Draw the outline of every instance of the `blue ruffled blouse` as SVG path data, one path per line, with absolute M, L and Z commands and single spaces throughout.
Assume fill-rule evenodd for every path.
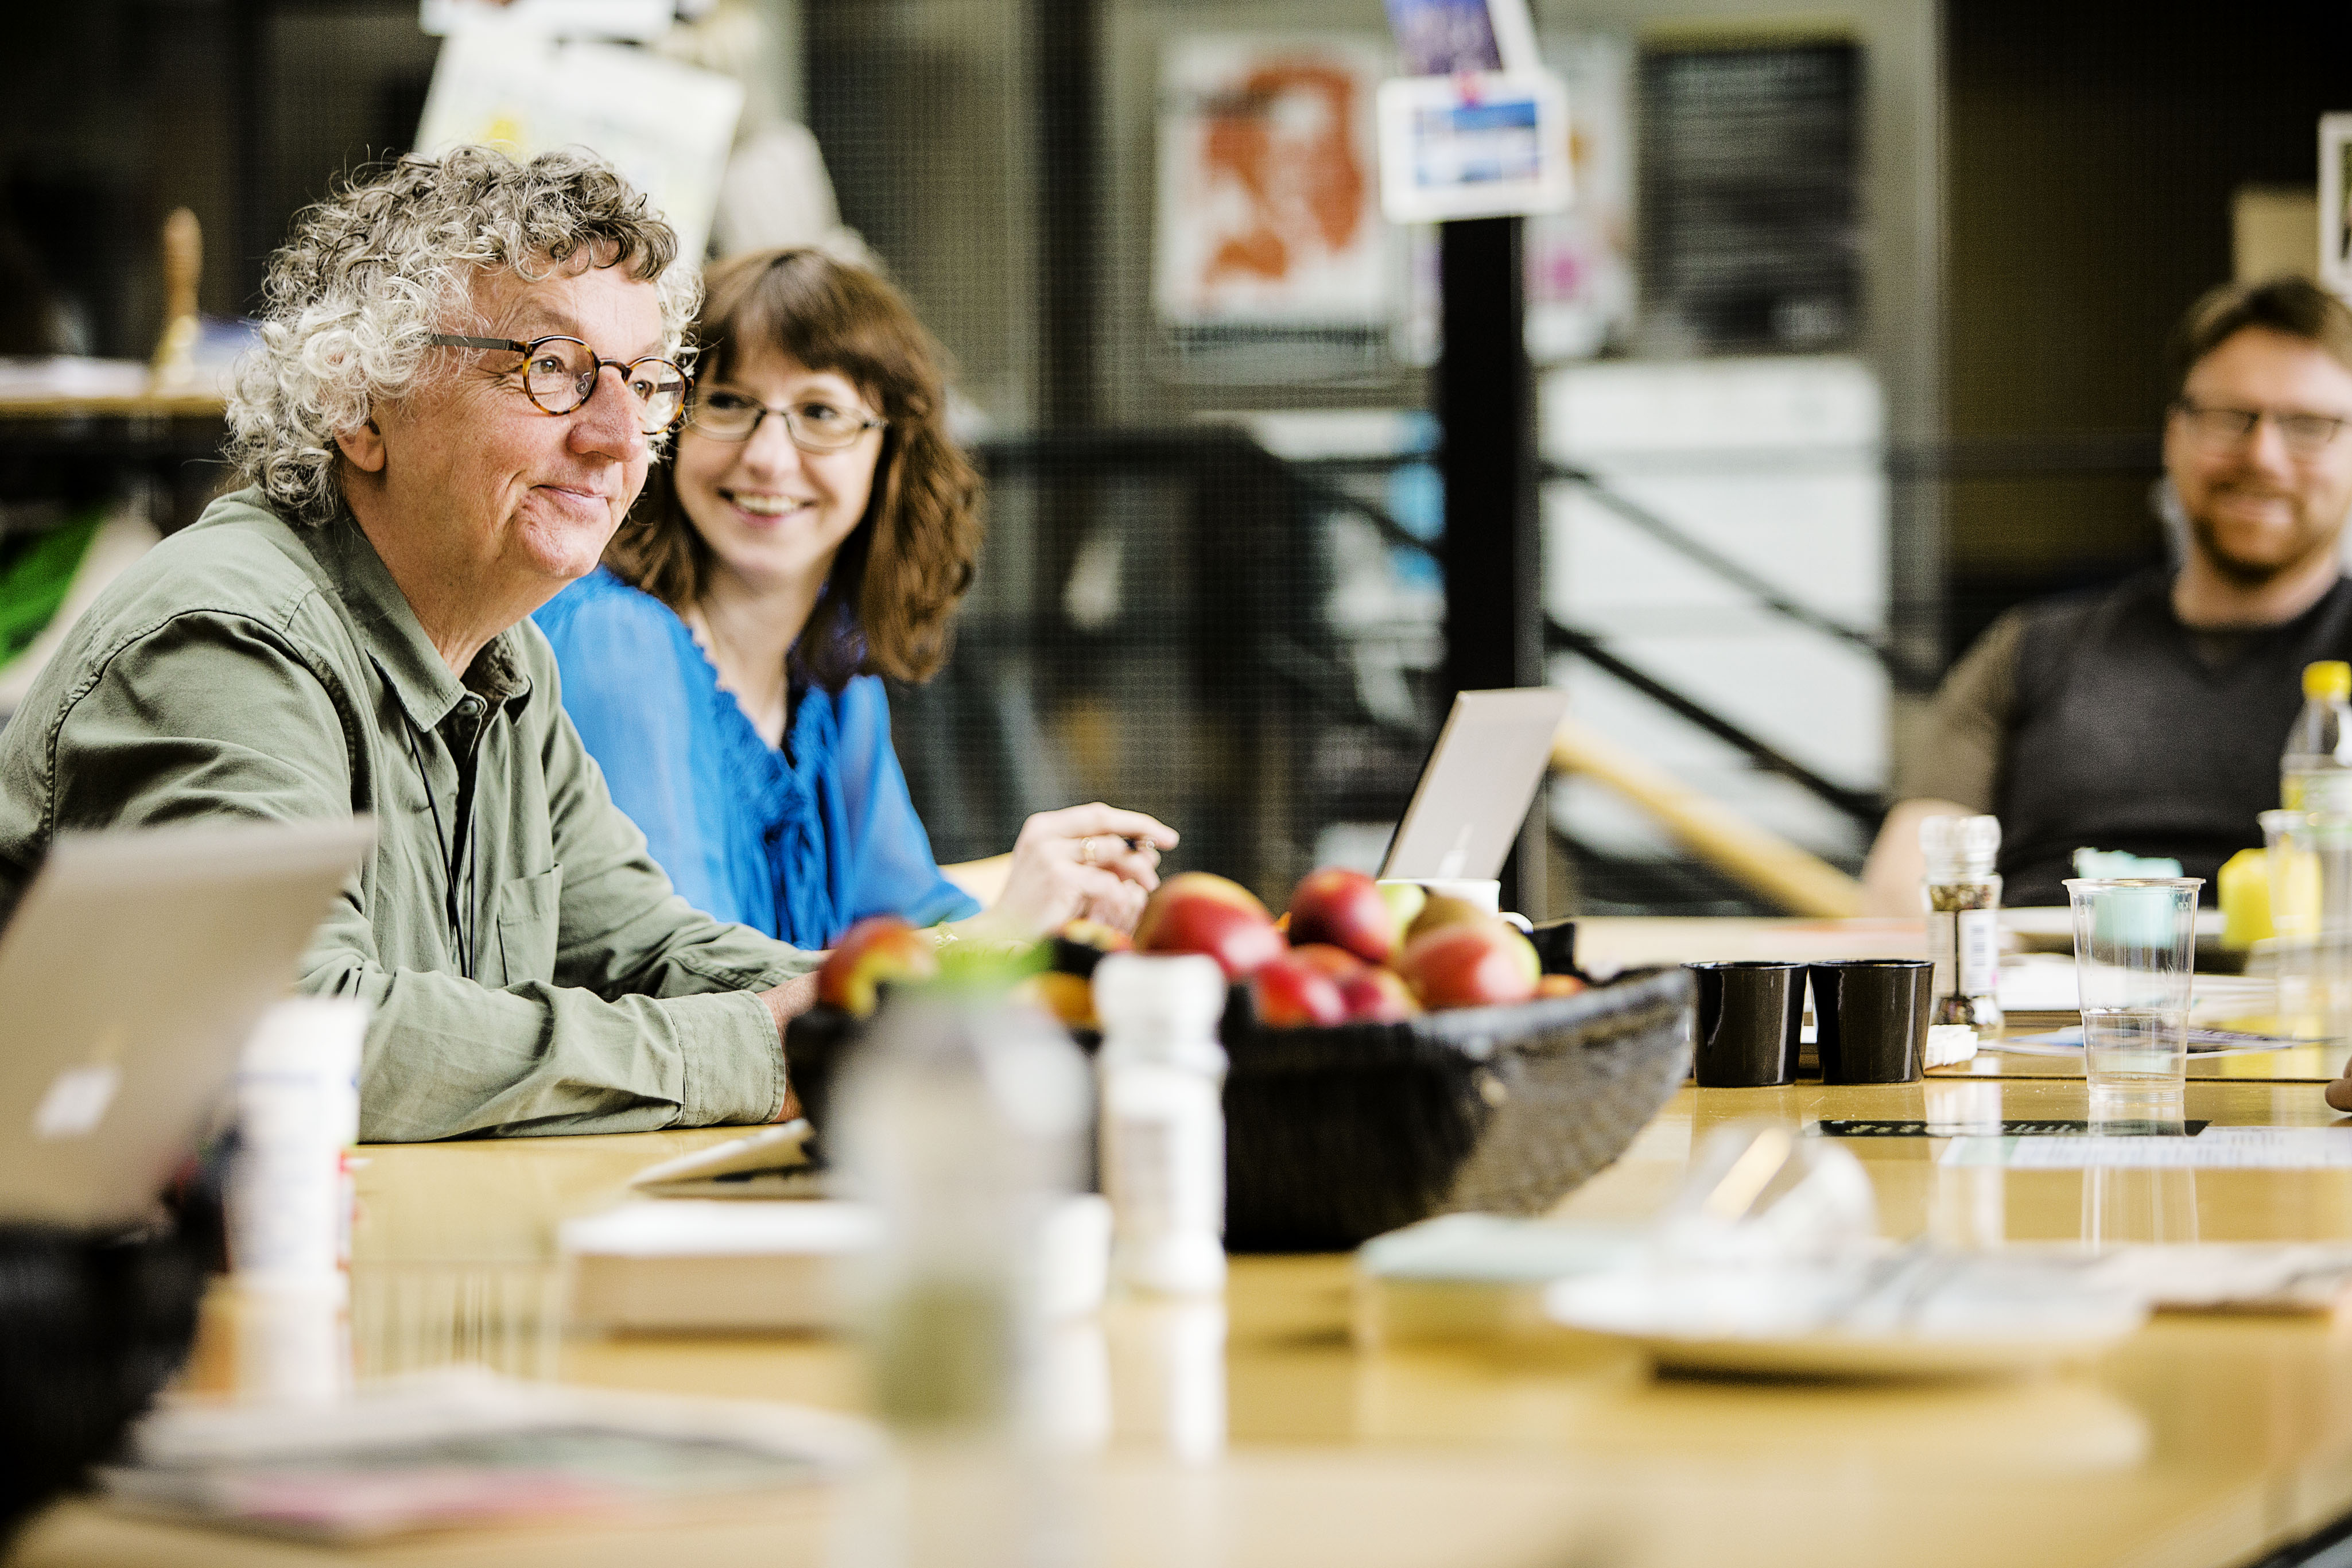
M 533 617 L 552 646 L 560 667 L 562 700 L 620 807 L 646 834 L 650 853 L 689 902 L 720 919 L 740 922 L 805 949 L 829 947 L 853 921 L 877 913 L 898 913 L 920 926 L 966 917 L 981 907 L 940 872 L 891 743 L 887 695 L 878 677 L 856 677 L 836 695 L 814 687 L 799 693 L 782 752 L 763 742 L 681 619 L 665 605 L 600 568 L 542 606 Z

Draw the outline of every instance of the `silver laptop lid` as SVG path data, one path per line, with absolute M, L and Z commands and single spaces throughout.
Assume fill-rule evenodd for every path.
M 0 935 L 0 1220 L 98 1226 L 132 1222 L 148 1212 L 170 1174 L 193 1149 L 236 1071 L 239 1051 L 263 1008 L 289 989 L 298 958 L 374 837 L 372 819 L 311 824 L 214 823 L 58 838 Z
M 1380 872 L 1384 879 L 1491 879 L 1498 876 L 1548 768 L 1552 741 L 1568 706 L 1567 692 L 1548 687 L 1459 692 L 1425 766 Z

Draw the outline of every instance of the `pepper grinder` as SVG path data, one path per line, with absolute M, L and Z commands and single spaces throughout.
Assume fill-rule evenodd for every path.
M 1929 925 L 1929 951 L 1937 964 L 1931 1023 L 1997 1030 L 2004 1020 L 1998 1002 L 2000 878 L 1994 868 L 2000 840 L 2000 822 L 1992 816 L 1939 816 L 1925 818 L 1918 829 L 1926 868 L 1922 890 Z

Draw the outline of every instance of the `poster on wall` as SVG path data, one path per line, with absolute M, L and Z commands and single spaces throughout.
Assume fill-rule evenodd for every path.
M 1568 97 L 1569 156 L 1573 200 L 1565 209 L 1530 218 L 1526 232 L 1528 348 L 1538 363 L 1591 357 L 1612 346 L 1622 346 L 1634 327 L 1636 295 L 1633 257 L 1633 47 L 1622 37 L 1584 33 L 1559 39 L 1546 46 L 1544 62 L 1563 80 Z
M 415 146 L 429 155 L 463 142 L 485 142 L 520 159 L 572 144 L 588 147 L 604 157 L 642 191 L 678 233 L 681 256 L 698 259 L 704 252 L 743 96 L 742 85 L 732 78 L 675 62 L 640 49 L 610 44 L 555 42 L 525 27 L 475 27 L 453 34 L 439 53 Z
M 1736 42 L 1663 40 L 1644 45 L 1636 67 L 1638 142 L 1638 256 L 1643 348 L 1665 353 L 1840 353 L 1855 345 L 1863 319 L 1864 49 L 1852 37 L 1832 31 Z
M 2333 113 L 2322 116 L 2319 122 L 2320 255 L 2318 258 L 2318 279 L 2335 293 L 2352 300 L 2352 191 L 2347 188 L 2352 182 L 2352 113 Z
M 1401 59 L 1402 75 L 1417 77 L 1538 68 L 1538 59 L 1528 0 L 1385 0 L 1385 7 Z
M 1378 205 L 1372 104 L 1387 63 L 1383 40 L 1350 36 L 1293 37 L 1199 36 L 1176 41 L 1163 56 L 1154 297 L 1161 321 L 1175 325 L 1370 325 L 1386 321 L 1391 287 L 1388 237 Z

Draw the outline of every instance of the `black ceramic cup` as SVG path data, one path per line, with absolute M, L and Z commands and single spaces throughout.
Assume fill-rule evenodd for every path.
M 1894 959 L 1822 962 L 1810 966 L 1816 1026 L 1816 1047 L 1825 1084 L 1901 1083 L 1920 1079 L 1933 992 L 1933 963 L 1927 960 Z
M 1686 963 L 1696 985 L 1696 1080 L 1700 1087 L 1759 1087 L 1787 1084 L 1794 1079 L 1808 971 L 1802 963 L 1759 961 Z

